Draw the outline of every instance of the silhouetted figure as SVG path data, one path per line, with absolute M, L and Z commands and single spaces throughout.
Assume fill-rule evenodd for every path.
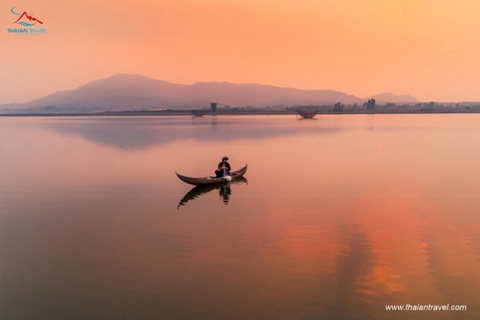
M 218 169 L 215 171 L 216 177 L 222 177 L 225 175 L 229 175 L 231 168 L 230 164 L 228 162 L 228 157 L 224 156 L 222 159 L 222 163 L 221 161 L 218 165 Z

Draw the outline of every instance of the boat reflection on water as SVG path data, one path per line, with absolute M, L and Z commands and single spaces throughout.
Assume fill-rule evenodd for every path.
M 225 205 L 228 205 L 232 193 L 231 190 L 231 184 L 241 184 L 243 183 L 248 184 L 247 179 L 242 177 L 234 181 L 222 183 L 223 184 L 218 184 L 201 186 L 197 186 L 193 188 L 180 200 L 178 205 L 177 210 L 188 202 L 197 198 L 214 190 L 219 190 L 219 195 Z

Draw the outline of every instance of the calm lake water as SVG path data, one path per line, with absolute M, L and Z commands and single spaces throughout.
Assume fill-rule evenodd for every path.
M 294 116 L 110 117 L 0 118 L 0 179 L 1 319 L 476 319 L 480 318 L 480 115 L 319 115 L 313 120 L 301 120 Z M 228 156 L 234 170 L 249 164 L 244 180 L 221 187 L 197 190 L 177 179 L 175 172 L 190 176 L 211 175 L 224 154 Z M 386 311 L 386 305 L 466 305 L 467 311 Z

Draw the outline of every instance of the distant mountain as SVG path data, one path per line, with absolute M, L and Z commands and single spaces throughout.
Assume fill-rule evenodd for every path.
M 313 105 L 332 104 L 339 102 L 346 104 L 362 104 L 367 100 L 338 91 L 328 90 L 303 90 L 291 88 L 284 88 L 267 85 L 253 84 L 235 84 L 224 82 L 201 82 L 191 85 L 175 84 L 138 75 L 118 74 L 111 77 L 90 82 L 74 90 L 59 91 L 22 105 L 15 104 L 15 108 L 22 108 L 39 109 L 47 107 L 60 109 L 66 111 L 103 111 L 169 109 L 195 109 L 208 108 L 210 102 L 217 102 L 221 105 L 229 105 L 233 107 L 242 107 L 246 106 L 259 107 L 270 105 L 282 105 L 286 106 L 301 105 Z M 390 94 L 382 94 L 374 97 L 378 102 L 386 101 L 391 102 L 416 102 L 417 100 L 409 95 L 397 96 Z M 0 105 L 0 109 L 6 109 L 14 105 Z
M 42 105 L 44 106 L 54 104 L 59 100 L 69 95 L 69 94 L 73 92 L 73 90 L 65 90 L 63 91 L 57 91 L 42 98 L 37 99 L 32 101 L 29 103 L 25 104 L 25 106 L 37 106 Z
M 304 90 L 289 88 L 284 88 L 267 85 L 253 84 L 234 84 L 223 82 L 200 82 L 184 88 L 181 91 L 182 95 L 198 101 L 214 101 L 234 106 L 247 106 L 262 107 L 268 105 L 278 104 L 287 105 L 311 105 L 335 103 L 339 101 L 346 103 L 359 103 L 364 101 L 363 99 L 337 91 L 329 90 Z
M 407 95 L 395 95 L 391 93 L 383 93 L 381 94 L 376 95 L 366 98 L 369 99 L 375 99 L 377 103 L 389 103 L 387 102 L 394 103 L 414 103 L 419 102 L 418 100 L 410 95 L 406 94 Z
M 25 108 L 25 104 L 19 103 L 8 103 L 6 104 L 1 104 L 0 106 L 0 110 L 10 109 L 14 110 L 15 109 L 20 109 Z
M 138 108 L 145 109 L 166 108 L 167 105 L 177 109 L 183 107 L 182 103 L 176 99 L 179 90 L 187 85 L 174 84 L 159 80 L 155 80 L 141 75 L 132 75 L 120 74 L 111 77 L 90 82 L 72 91 L 60 91 L 45 97 L 26 104 L 25 106 L 30 108 L 41 107 L 48 105 L 64 109 L 85 110 L 125 110 Z

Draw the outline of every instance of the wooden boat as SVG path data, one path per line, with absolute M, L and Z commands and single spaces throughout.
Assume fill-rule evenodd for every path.
M 185 195 L 179 202 L 177 209 L 181 207 L 179 206 L 184 206 L 187 202 L 192 201 L 197 198 L 214 190 L 219 190 L 219 194 L 223 199 L 224 203 L 227 204 L 231 193 L 230 189 L 231 185 L 237 184 L 248 183 L 245 177 L 241 177 L 231 182 L 226 182 L 221 184 L 199 185 L 194 187 L 188 192 Z
M 191 112 L 194 117 L 201 117 L 207 113 L 209 111 L 207 110 L 192 110 Z
M 297 110 L 297 113 L 305 119 L 310 119 L 314 118 L 314 116 L 320 111 L 316 110 Z
M 228 181 L 226 178 L 222 177 L 211 176 L 207 177 L 201 177 L 197 178 L 184 176 L 179 174 L 176 171 L 176 174 L 180 180 L 181 180 L 189 184 L 198 186 L 203 185 L 207 185 L 218 184 L 223 183 Z M 247 169 L 247 165 L 244 167 L 236 171 L 230 172 L 230 176 L 232 181 L 241 178 L 246 173 Z

